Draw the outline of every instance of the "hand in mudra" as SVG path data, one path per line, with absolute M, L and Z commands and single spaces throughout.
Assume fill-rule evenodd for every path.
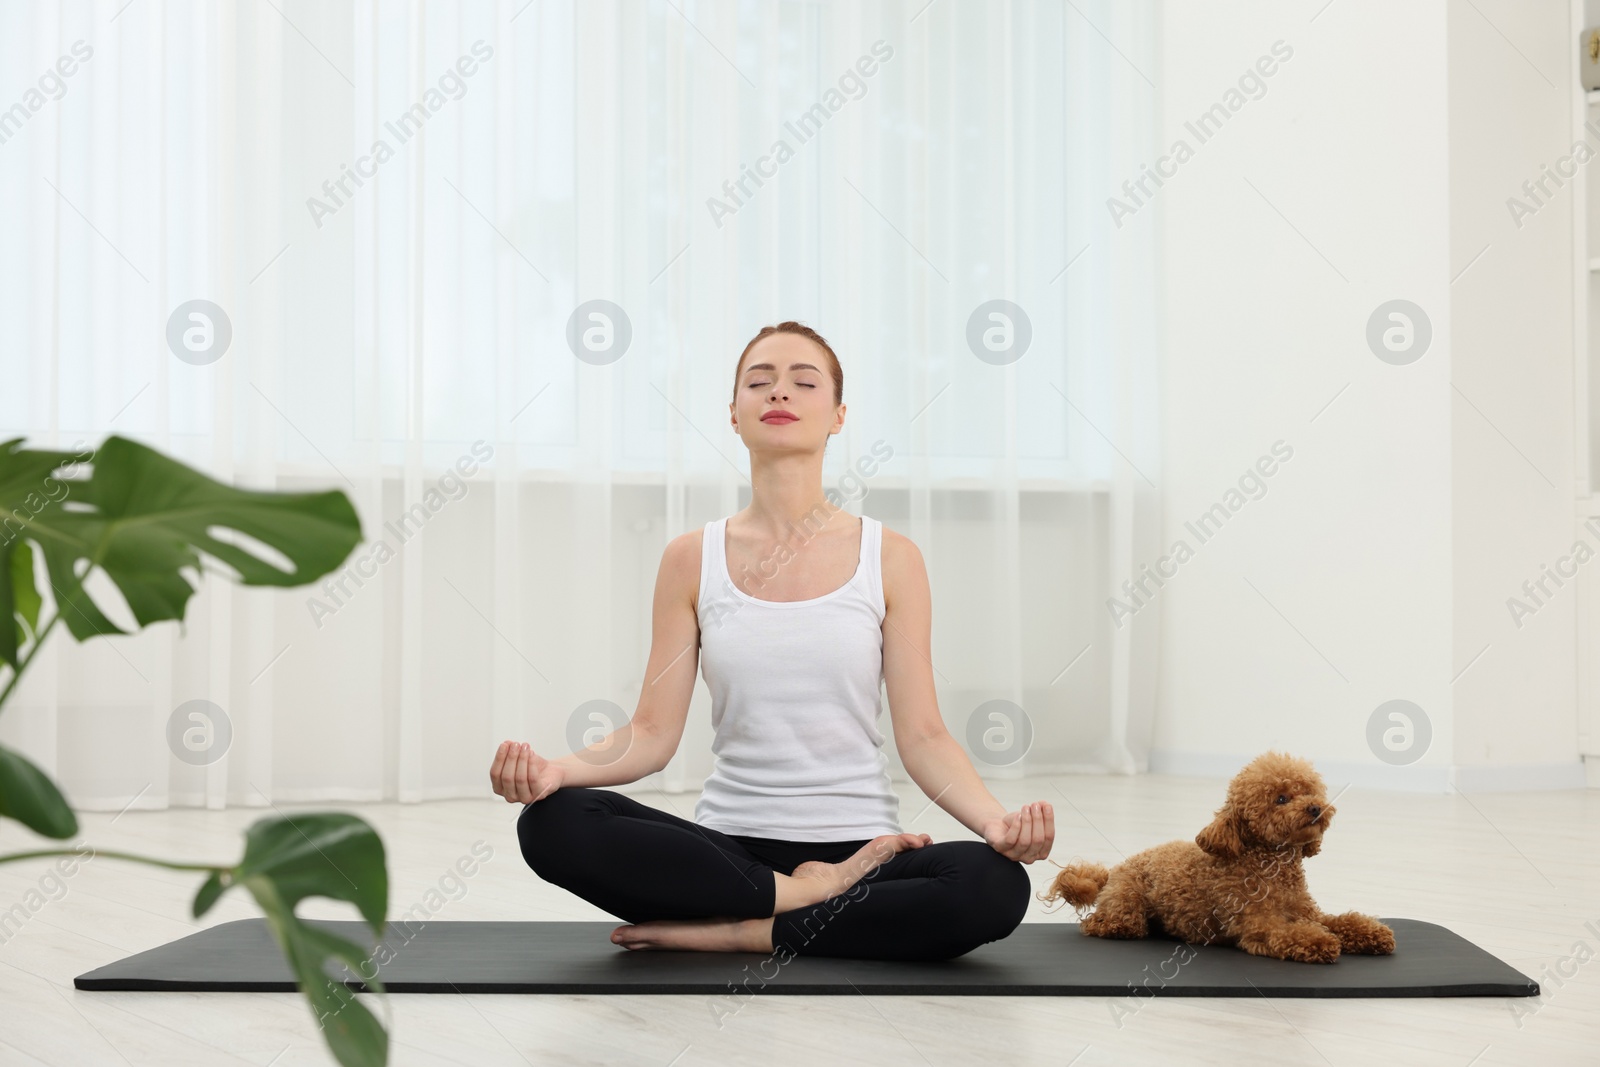
M 508 803 L 529 803 L 542 799 L 561 787 L 565 774 L 564 769 L 534 752 L 528 744 L 506 740 L 500 745 L 490 770 L 490 777 L 494 792 L 504 797 Z
M 1054 838 L 1053 808 L 1049 803 L 1040 801 L 1027 804 L 1020 811 L 1008 813 L 985 824 L 983 834 L 985 841 L 1007 858 L 1025 863 L 1048 857 Z

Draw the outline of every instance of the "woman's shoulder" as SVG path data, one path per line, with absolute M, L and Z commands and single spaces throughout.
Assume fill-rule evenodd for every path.
M 671 539 L 664 549 L 660 567 L 660 583 L 674 595 L 684 597 L 697 608 L 701 574 L 701 569 L 705 527 L 701 526 L 685 532 Z
M 880 569 L 885 607 L 889 608 L 909 594 L 918 602 L 927 596 L 928 582 L 925 562 L 919 548 L 912 539 L 892 529 L 886 524 L 882 524 Z
M 696 562 L 703 545 L 703 539 L 706 529 L 703 525 L 673 537 L 667 544 L 663 553 L 663 561 L 681 562 L 693 558 Z
M 889 563 L 892 557 L 898 560 L 921 560 L 921 553 L 914 541 L 879 520 L 875 520 L 881 528 L 881 540 L 884 563 Z

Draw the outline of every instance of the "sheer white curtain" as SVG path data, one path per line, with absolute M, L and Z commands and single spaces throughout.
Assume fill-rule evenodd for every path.
M 554 755 L 593 741 L 595 727 L 632 712 L 645 679 L 652 587 L 665 542 L 748 502 L 748 457 L 726 419 L 738 352 L 761 325 L 795 317 L 829 338 L 845 369 L 846 430 L 830 442 L 824 482 L 851 511 L 874 515 L 921 546 L 934 587 L 934 666 L 942 713 L 955 735 L 1003 738 L 977 765 L 987 775 L 1145 767 L 1159 601 L 1116 626 L 1106 600 L 1156 554 L 1157 397 L 1153 212 L 1114 225 L 1105 201 L 1152 156 L 1156 62 L 1151 11 L 1139 3 L 772 2 L 188 2 L 110 0 L 0 8 L 0 190 L 12 220 L 0 249 L 0 436 L 57 448 L 123 433 L 244 486 L 344 489 L 361 513 L 365 540 L 345 569 L 312 590 L 242 589 L 209 574 L 185 624 L 77 645 L 58 632 L 0 720 L 0 739 L 29 753 L 86 809 L 485 796 L 493 745 L 512 736 Z M 710 767 L 709 698 L 699 685 L 680 752 L 665 772 L 629 788 L 696 789 Z

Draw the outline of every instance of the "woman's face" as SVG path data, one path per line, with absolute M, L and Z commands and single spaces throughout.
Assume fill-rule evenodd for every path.
M 809 339 L 796 334 L 774 333 L 750 348 L 741 367 L 736 400 L 730 406 L 736 430 L 749 449 L 816 451 L 823 448 L 828 436 L 841 430 L 846 406 L 833 403 L 834 388 L 829 357 Z M 779 417 L 778 412 L 788 413 L 789 418 Z

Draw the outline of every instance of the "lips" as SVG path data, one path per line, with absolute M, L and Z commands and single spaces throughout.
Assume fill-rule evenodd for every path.
M 761 421 L 768 423 L 786 424 L 798 420 L 791 413 L 779 411 L 775 411 L 767 413 L 761 417 Z

